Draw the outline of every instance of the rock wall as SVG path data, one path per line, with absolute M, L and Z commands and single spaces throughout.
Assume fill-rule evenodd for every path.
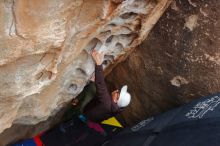
M 99 50 L 105 53 L 105 60 L 103 65 L 106 67 L 115 62 L 119 56 L 124 56 L 133 48 L 134 48 L 144 40 L 151 29 L 172 0 L 125 0 L 127 1 L 119 0 L 55 0 L 1 0 L 0 3 L 0 118 L 0 133 L 14 123 L 27 124 L 35 124 L 48 118 L 53 115 L 69 102 L 72 98 L 79 94 L 87 82 L 94 72 L 94 64 L 90 55 L 91 50 L 95 47 Z
M 131 104 L 122 114 L 126 121 L 131 124 L 145 118 L 162 112 L 179 105 L 200 97 L 220 91 L 220 8 L 220 0 L 214 0 L 205 1 L 197 0 L 176 0 L 171 3 L 169 8 L 163 15 L 150 33 L 147 39 L 134 51 L 130 55 L 127 60 L 119 64 L 107 77 L 108 84 L 111 84 L 110 88 L 119 88 L 124 84 L 128 84 L 128 90 L 131 92 L 132 96 Z

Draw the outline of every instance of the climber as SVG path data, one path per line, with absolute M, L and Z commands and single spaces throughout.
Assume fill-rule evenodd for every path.
M 114 114 L 117 114 L 120 110 L 120 108 L 123 108 L 127 106 L 130 102 L 131 97 L 129 93 L 127 91 L 127 87 L 126 85 L 122 87 L 121 91 L 117 90 L 113 91 L 110 96 L 104 78 L 102 63 L 104 59 L 104 54 L 99 52 L 94 49 L 93 48 L 92 55 L 92 56 L 95 62 L 95 82 L 96 92 L 95 97 L 92 98 L 82 110 L 82 112 L 85 116 L 85 117 L 94 122 L 100 122 L 110 117 L 114 116 Z M 74 106 L 78 104 L 77 98 L 76 98 L 71 102 Z
M 59 146 L 63 145 L 86 146 L 88 145 L 93 146 L 101 145 L 105 141 L 107 137 L 117 133 L 117 128 L 116 131 L 111 132 L 107 129 L 104 129 L 100 123 L 105 120 L 113 116 L 119 112 L 121 108 L 126 107 L 130 102 L 131 97 L 127 90 L 127 86 L 122 87 L 121 91 L 117 90 L 113 91 L 110 96 L 105 83 L 103 71 L 102 64 L 104 58 L 104 54 L 100 53 L 93 49 L 92 54 L 91 54 L 95 62 L 95 82 L 90 82 L 84 89 L 80 94 L 80 95 L 75 98 L 72 103 L 75 106 L 69 111 L 70 115 L 72 111 L 73 115 L 66 119 L 66 122 L 61 123 L 58 127 L 55 128 L 41 136 L 41 141 L 47 146 Z
M 120 111 L 120 108 L 126 107 L 130 102 L 131 97 L 127 90 L 127 86 L 123 86 L 119 94 L 119 90 L 113 91 L 110 96 L 105 83 L 103 71 L 102 64 L 104 58 L 104 54 L 100 53 L 93 49 L 92 56 L 95 62 L 95 82 L 90 82 L 84 89 L 82 93 L 78 97 L 74 99 L 72 103 L 75 107 L 79 105 L 78 99 L 83 98 L 83 103 L 81 103 L 82 107 L 82 111 L 83 115 L 78 116 L 75 115 L 70 118 L 72 119 L 66 119 L 60 124 L 52 129 L 47 131 L 42 134 L 38 135 L 33 138 L 17 143 L 12 146 L 44 146 L 42 145 L 49 146 L 63 146 L 61 145 L 88 146 L 86 145 L 94 146 L 101 145 L 107 138 L 111 133 L 107 131 L 98 123 L 113 116 Z M 114 126 L 114 135 L 117 129 Z M 75 112 L 74 110 L 69 112 Z

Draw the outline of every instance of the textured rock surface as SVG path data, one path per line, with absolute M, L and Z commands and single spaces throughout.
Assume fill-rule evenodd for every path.
M 196 98 L 220 91 L 220 8 L 220 0 L 214 0 L 204 1 L 196 0 L 177 0 L 172 2 L 168 10 L 163 15 L 153 29 L 146 40 L 132 53 L 127 60 L 119 64 L 107 77 L 108 83 L 111 84 L 112 88 L 119 88 L 124 84 L 128 84 L 128 88 L 132 95 L 132 101 L 130 106 L 122 113 L 127 122 L 131 124 L 149 116 L 157 114 L 168 109 L 190 101 L 195 98 Z
M 87 1 L 79 0 L 1 0 L 0 3 L 0 118 L 0 133 L 14 123 L 27 124 L 35 124 L 46 119 L 50 116 L 54 114 L 81 91 L 88 80 L 91 77 L 94 70 L 94 65 L 90 55 L 91 49 L 95 47 L 99 50 L 104 51 L 106 55 L 104 65 L 105 67 L 116 60 L 118 56 L 125 54 L 132 48 L 138 45 L 146 36 L 150 30 L 170 3 L 171 0 L 129 0 L 125 1 L 119 0 L 85 0 Z

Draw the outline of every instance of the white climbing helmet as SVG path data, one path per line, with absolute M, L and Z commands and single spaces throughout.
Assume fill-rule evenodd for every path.
M 130 103 L 131 97 L 129 93 L 127 91 L 127 85 L 124 85 L 121 90 L 120 93 L 119 100 L 118 98 L 117 104 L 120 108 L 125 107 Z

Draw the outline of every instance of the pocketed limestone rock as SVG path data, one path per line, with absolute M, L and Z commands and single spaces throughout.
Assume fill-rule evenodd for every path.
M 133 48 L 134 48 L 145 39 L 149 31 L 154 25 L 171 2 L 171 0 L 162 0 L 158 1 L 150 0 L 127 0 L 123 1 L 99 0 L 30 0 L 0 0 L 0 102 L 0 115 L 2 115 L 0 119 L 0 132 L 9 127 L 14 123 L 29 124 L 35 124 L 48 118 L 53 115 L 69 102 L 74 97 L 80 93 L 94 71 L 94 63 L 90 55 L 91 51 L 94 47 L 98 50 L 102 51 L 106 54 L 104 64 L 105 68 L 114 63 L 117 62 L 118 57 L 127 54 Z

